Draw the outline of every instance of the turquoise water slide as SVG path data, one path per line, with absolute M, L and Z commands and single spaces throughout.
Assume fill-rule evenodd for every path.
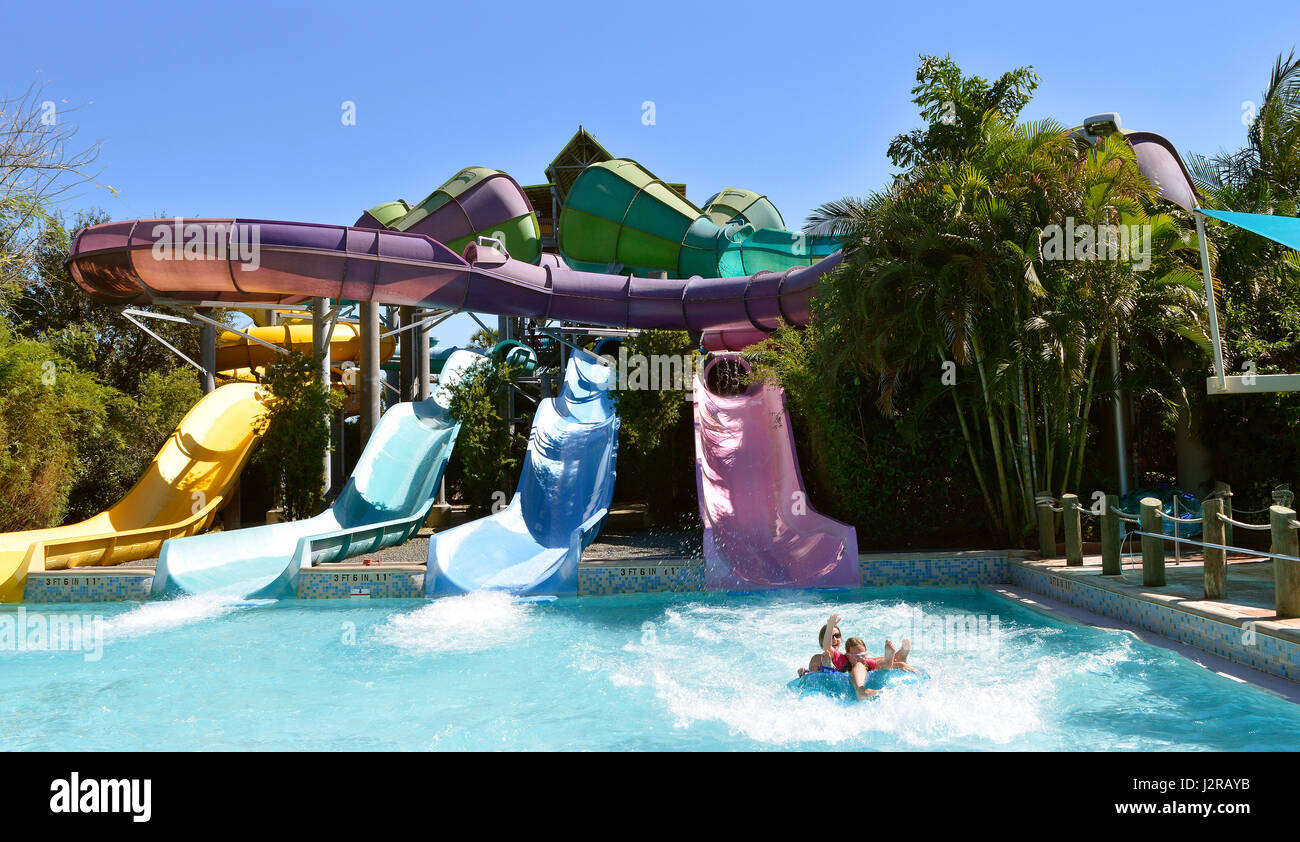
M 499 512 L 434 536 L 430 541 L 425 585 L 428 596 L 489 589 L 521 594 L 576 594 L 577 568 L 584 549 L 598 536 L 613 496 L 619 423 L 610 391 L 616 371 L 585 352 L 571 356 L 559 396 L 542 400 L 536 412 L 519 486 L 508 506 Z
M 166 541 L 162 547 L 153 583 L 153 596 L 171 592 L 202 593 L 234 598 L 281 598 L 297 596 L 298 571 L 315 563 L 333 561 L 403 543 L 416 533 L 426 519 L 435 498 L 460 426 L 448 416 L 449 396 L 445 388 L 486 357 L 467 351 L 455 351 L 445 364 L 436 393 L 425 401 L 394 405 L 381 418 L 346 485 L 330 509 L 310 519 Z

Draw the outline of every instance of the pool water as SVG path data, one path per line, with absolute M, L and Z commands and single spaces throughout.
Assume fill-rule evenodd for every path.
M 341 750 L 432 749 L 689 750 L 693 749 L 992 750 L 1295 750 L 1300 747 L 1300 707 L 1257 688 L 1232 681 L 1123 633 L 1059 622 L 976 588 L 892 588 L 830 593 L 609 597 L 520 603 L 500 594 L 479 593 L 425 602 L 404 601 L 290 602 L 233 606 L 193 597 L 153 603 L 75 607 L 105 616 L 102 660 L 88 661 L 78 652 L 0 651 L 0 750 Z M 930 681 L 890 689 L 876 699 L 861 703 L 791 692 L 785 685 L 816 650 L 816 631 L 834 609 L 847 636 L 860 636 L 879 654 L 884 637 L 910 628 L 915 642 L 910 661 L 931 673 Z M 933 625 L 958 619 L 971 624 L 965 637 Z M 27 615 L 72 609 L 27 607 Z

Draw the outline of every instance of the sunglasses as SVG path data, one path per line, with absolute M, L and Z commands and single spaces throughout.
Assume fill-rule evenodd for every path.
M 832 639 L 841 639 L 842 635 L 838 633 L 834 633 L 831 635 Z

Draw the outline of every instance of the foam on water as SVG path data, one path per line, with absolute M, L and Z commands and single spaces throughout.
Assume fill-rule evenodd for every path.
M 239 610 L 251 604 L 246 602 L 208 595 L 190 595 L 165 600 L 146 602 L 121 613 L 105 618 L 103 627 L 106 642 L 154 634 L 191 624 L 211 620 Z
M 439 599 L 408 613 L 394 615 L 376 629 L 375 634 L 379 641 L 392 645 L 410 654 L 465 654 L 497 649 L 513 638 L 517 642 L 519 638 L 528 634 L 528 619 L 540 604 L 516 600 L 507 593 L 484 591 Z

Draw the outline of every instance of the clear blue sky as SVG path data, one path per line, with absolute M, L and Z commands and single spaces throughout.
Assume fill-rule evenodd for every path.
M 93 190 L 70 207 L 98 205 L 119 219 L 171 214 L 351 223 L 364 208 L 395 198 L 417 201 L 461 167 L 479 164 L 508 171 L 524 184 L 543 182 L 542 170 L 581 122 L 614 155 L 635 158 L 665 180 L 685 182 L 696 203 L 727 185 L 768 193 L 794 228 L 820 202 L 881 187 L 890 172 L 884 149 L 892 136 L 920 124 L 909 98 L 918 53 L 950 53 L 965 71 L 993 77 L 1016 65 L 1033 65 L 1044 79 L 1024 117 L 1050 116 L 1070 125 L 1097 111 L 1119 110 L 1127 127 L 1161 132 L 1184 153 L 1241 146 L 1243 103 L 1260 97 L 1276 55 L 1300 43 L 1300 9 L 1294 0 L 1152 2 L 1105 6 L 1049 2 L 745 3 L 657 2 L 329 3 L 107 3 L 10 4 L 0 22 L 0 89 L 12 95 L 41 80 L 49 99 L 72 106 L 84 140 L 103 139 L 101 181 L 119 191 Z M 439 334 L 444 345 L 464 341 L 475 326 L 461 315 Z M 342 102 L 356 102 L 357 125 L 343 126 Z M 655 102 L 656 125 L 642 125 L 642 102 Z

